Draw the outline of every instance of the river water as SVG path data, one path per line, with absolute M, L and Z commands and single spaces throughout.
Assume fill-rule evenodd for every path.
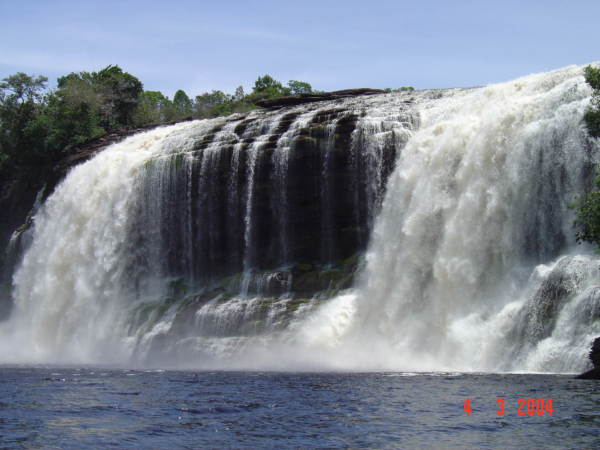
M 364 373 L 216 372 L 140 370 L 101 367 L 1 366 L 0 371 L 0 449 L 179 448 L 316 448 L 320 449 L 351 448 L 592 448 L 597 441 L 600 427 L 600 394 L 595 381 L 573 380 L 573 375 L 456 373 Z M 544 400 L 543 414 L 532 408 L 528 411 L 527 399 Z M 499 415 L 498 399 L 503 399 L 504 413 Z M 464 401 L 470 399 L 470 415 L 465 412 Z M 546 408 L 552 399 L 552 415 Z M 525 405 L 518 414 L 521 397 Z

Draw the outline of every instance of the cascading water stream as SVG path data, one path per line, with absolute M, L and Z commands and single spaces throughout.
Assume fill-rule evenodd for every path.
M 190 367 L 379 370 L 464 370 L 573 372 L 583 370 L 589 341 L 600 333 L 600 317 L 598 261 L 578 253 L 566 205 L 590 183 L 597 160 L 597 145 L 588 139 L 580 121 L 591 94 L 577 66 L 483 88 L 389 94 L 324 102 L 177 125 L 139 134 L 106 149 L 89 162 L 73 169 L 36 215 L 31 242 L 14 276 L 14 307 L 11 319 L 0 325 L 0 362 L 68 362 L 179 365 Z M 366 265 L 354 288 L 342 290 L 339 280 L 304 295 L 293 290 L 297 278 L 317 287 L 321 275 L 341 280 L 332 263 L 349 257 L 344 248 L 365 246 L 370 233 Z M 312 263 L 324 265 L 317 276 Z
M 354 197 L 357 228 L 364 222 L 370 230 L 374 221 L 379 213 L 388 176 L 385 169 L 394 166 L 385 159 L 396 156 L 387 154 L 384 149 L 391 146 L 401 149 L 410 137 L 420 126 L 420 116 L 412 114 L 406 114 L 401 111 L 394 111 L 390 115 L 390 110 L 373 108 L 368 116 L 361 117 L 357 127 L 353 132 L 351 155 L 353 170 L 353 183 L 364 185 L 363 189 L 355 189 Z M 357 206 L 362 203 L 369 205 L 367 211 L 362 211 Z M 366 220 L 360 215 L 366 213 Z
M 288 178 L 290 159 L 290 154 L 293 150 L 294 140 L 298 135 L 299 131 L 307 128 L 310 122 L 315 117 L 315 111 L 311 110 L 296 117 L 289 130 L 282 134 L 273 153 L 274 169 L 273 174 L 275 191 L 273 197 L 272 206 L 273 212 L 278 215 L 279 230 L 278 228 L 280 250 L 281 254 L 280 259 L 284 266 L 290 263 L 289 235 L 290 231 L 290 206 L 288 200 Z
M 327 262 L 331 262 L 333 259 L 335 243 L 333 236 L 333 219 L 332 215 L 333 203 L 333 190 L 332 186 L 333 182 L 331 175 L 333 163 L 332 153 L 334 150 L 336 125 L 340 117 L 335 117 L 325 116 L 325 124 L 321 126 L 323 128 L 324 140 L 324 147 L 320 153 L 322 156 L 322 182 L 320 187 L 321 195 L 321 208 L 322 212 L 321 225 L 321 251 L 322 259 Z
M 387 195 L 375 227 L 363 280 L 355 295 L 340 298 L 338 308 L 353 316 L 338 347 L 343 350 L 350 342 L 361 366 L 413 370 L 479 370 L 582 371 L 591 338 L 600 332 L 597 315 L 585 320 L 591 324 L 580 330 L 581 321 L 570 323 L 562 316 L 573 317 L 574 301 L 592 308 L 586 286 L 598 284 L 597 260 L 568 257 L 552 262 L 561 255 L 577 252 L 566 204 L 586 188 L 598 150 L 593 151 L 580 120 L 589 100 L 589 89 L 580 77 L 580 68 L 569 68 L 471 91 L 458 92 L 422 106 L 422 128 L 408 141 L 388 182 Z M 545 332 L 534 336 L 526 329 L 546 320 Z M 541 273 L 553 273 L 554 280 L 540 277 Z M 331 340 L 331 329 L 324 328 L 325 336 Z M 540 263 L 551 263 L 552 270 L 543 268 Z

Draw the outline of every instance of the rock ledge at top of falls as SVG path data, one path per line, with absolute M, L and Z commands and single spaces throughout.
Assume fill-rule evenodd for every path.
M 578 379 L 591 379 L 600 380 L 600 337 L 595 339 L 593 344 L 589 353 L 589 357 L 593 364 L 594 368 L 576 377 Z
M 388 92 L 380 89 L 362 88 L 350 89 L 328 92 L 318 93 L 310 93 L 260 100 L 255 102 L 255 105 L 266 108 L 274 108 L 278 107 L 291 106 L 308 103 L 339 99 L 359 96 L 383 94 Z

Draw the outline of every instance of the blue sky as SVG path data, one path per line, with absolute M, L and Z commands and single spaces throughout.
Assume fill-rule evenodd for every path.
M 309 82 L 314 88 L 325 91 L 361 87 L 377 88 L 411 86 L 418 89 L 485 85 L 575 64 L 584 64 L 600 60 L 600 1 L 468 0 L 355 1 L 351 0 L 207 1 L 170 0 L 120 1 L 0 0 L 0 79 L 16 72 L 48 76 L 52 86 L 57 77 L 75 71 L 95 71 L 114 63 L 141 79 L 146 90 L 159 90 L 170 97 L 181 87 L 190 97 L 216 88 L 230 94 L 241 84 L 248 93 L 257 77 L 267 74 L 284 83 L 291 79 Z

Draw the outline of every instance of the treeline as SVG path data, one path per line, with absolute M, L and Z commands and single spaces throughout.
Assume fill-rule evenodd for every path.
M 255 102 L 262 99 L 313 92 L 311 85 L 305 82 L 290 80 L 286 86 L 267 75 L 257 79 L 251 93 L 246 94 L 242 86 L 238 87 L 233 95 L 214 90 L 191 98 L 182 90 L 177 91 L 172 100 L 158 91 L 144 91 L 142 81 L 117 66 L 111 65 L 97 72 L 85 72 L 73 73 L 57 79 L 57 89 L 48 90 L 48 78 L 43 76 L 30 76 L 20 72 L 4 79 L 0 84 L 0 182 L 25 175 L 32 180 L 39 177 L 53 166 L 55 162 L 79 144 L 102 135 L 113 129 L 142 126 L 152 123 L 171 122 L 188 118 L 199 119 L 223 116 L 239 112 L 247 112 L 255 108 Z
M 191 98 L 182 90 L 178 90 L 175 94 L 172 101 L 157 91 L 145 91 L 140 95 L 138 108 L 134 119 L 135 125 L 157 122 L 168 122 L 185 118 L 202 119 L 229 115 L 235 113 L 244 113 L 256 108 L 255 102 L 264 99 L 306 93 L 316 93 L 309 83 L 293 80 L 288 81 L 288 86 L 284 86 L 278 81 L 266 75 L 257 79 L 251 93 L 246 94 L 242 86 L 238 87 L 233 95 L 224 93 L 219 90 L 212 90 Z

